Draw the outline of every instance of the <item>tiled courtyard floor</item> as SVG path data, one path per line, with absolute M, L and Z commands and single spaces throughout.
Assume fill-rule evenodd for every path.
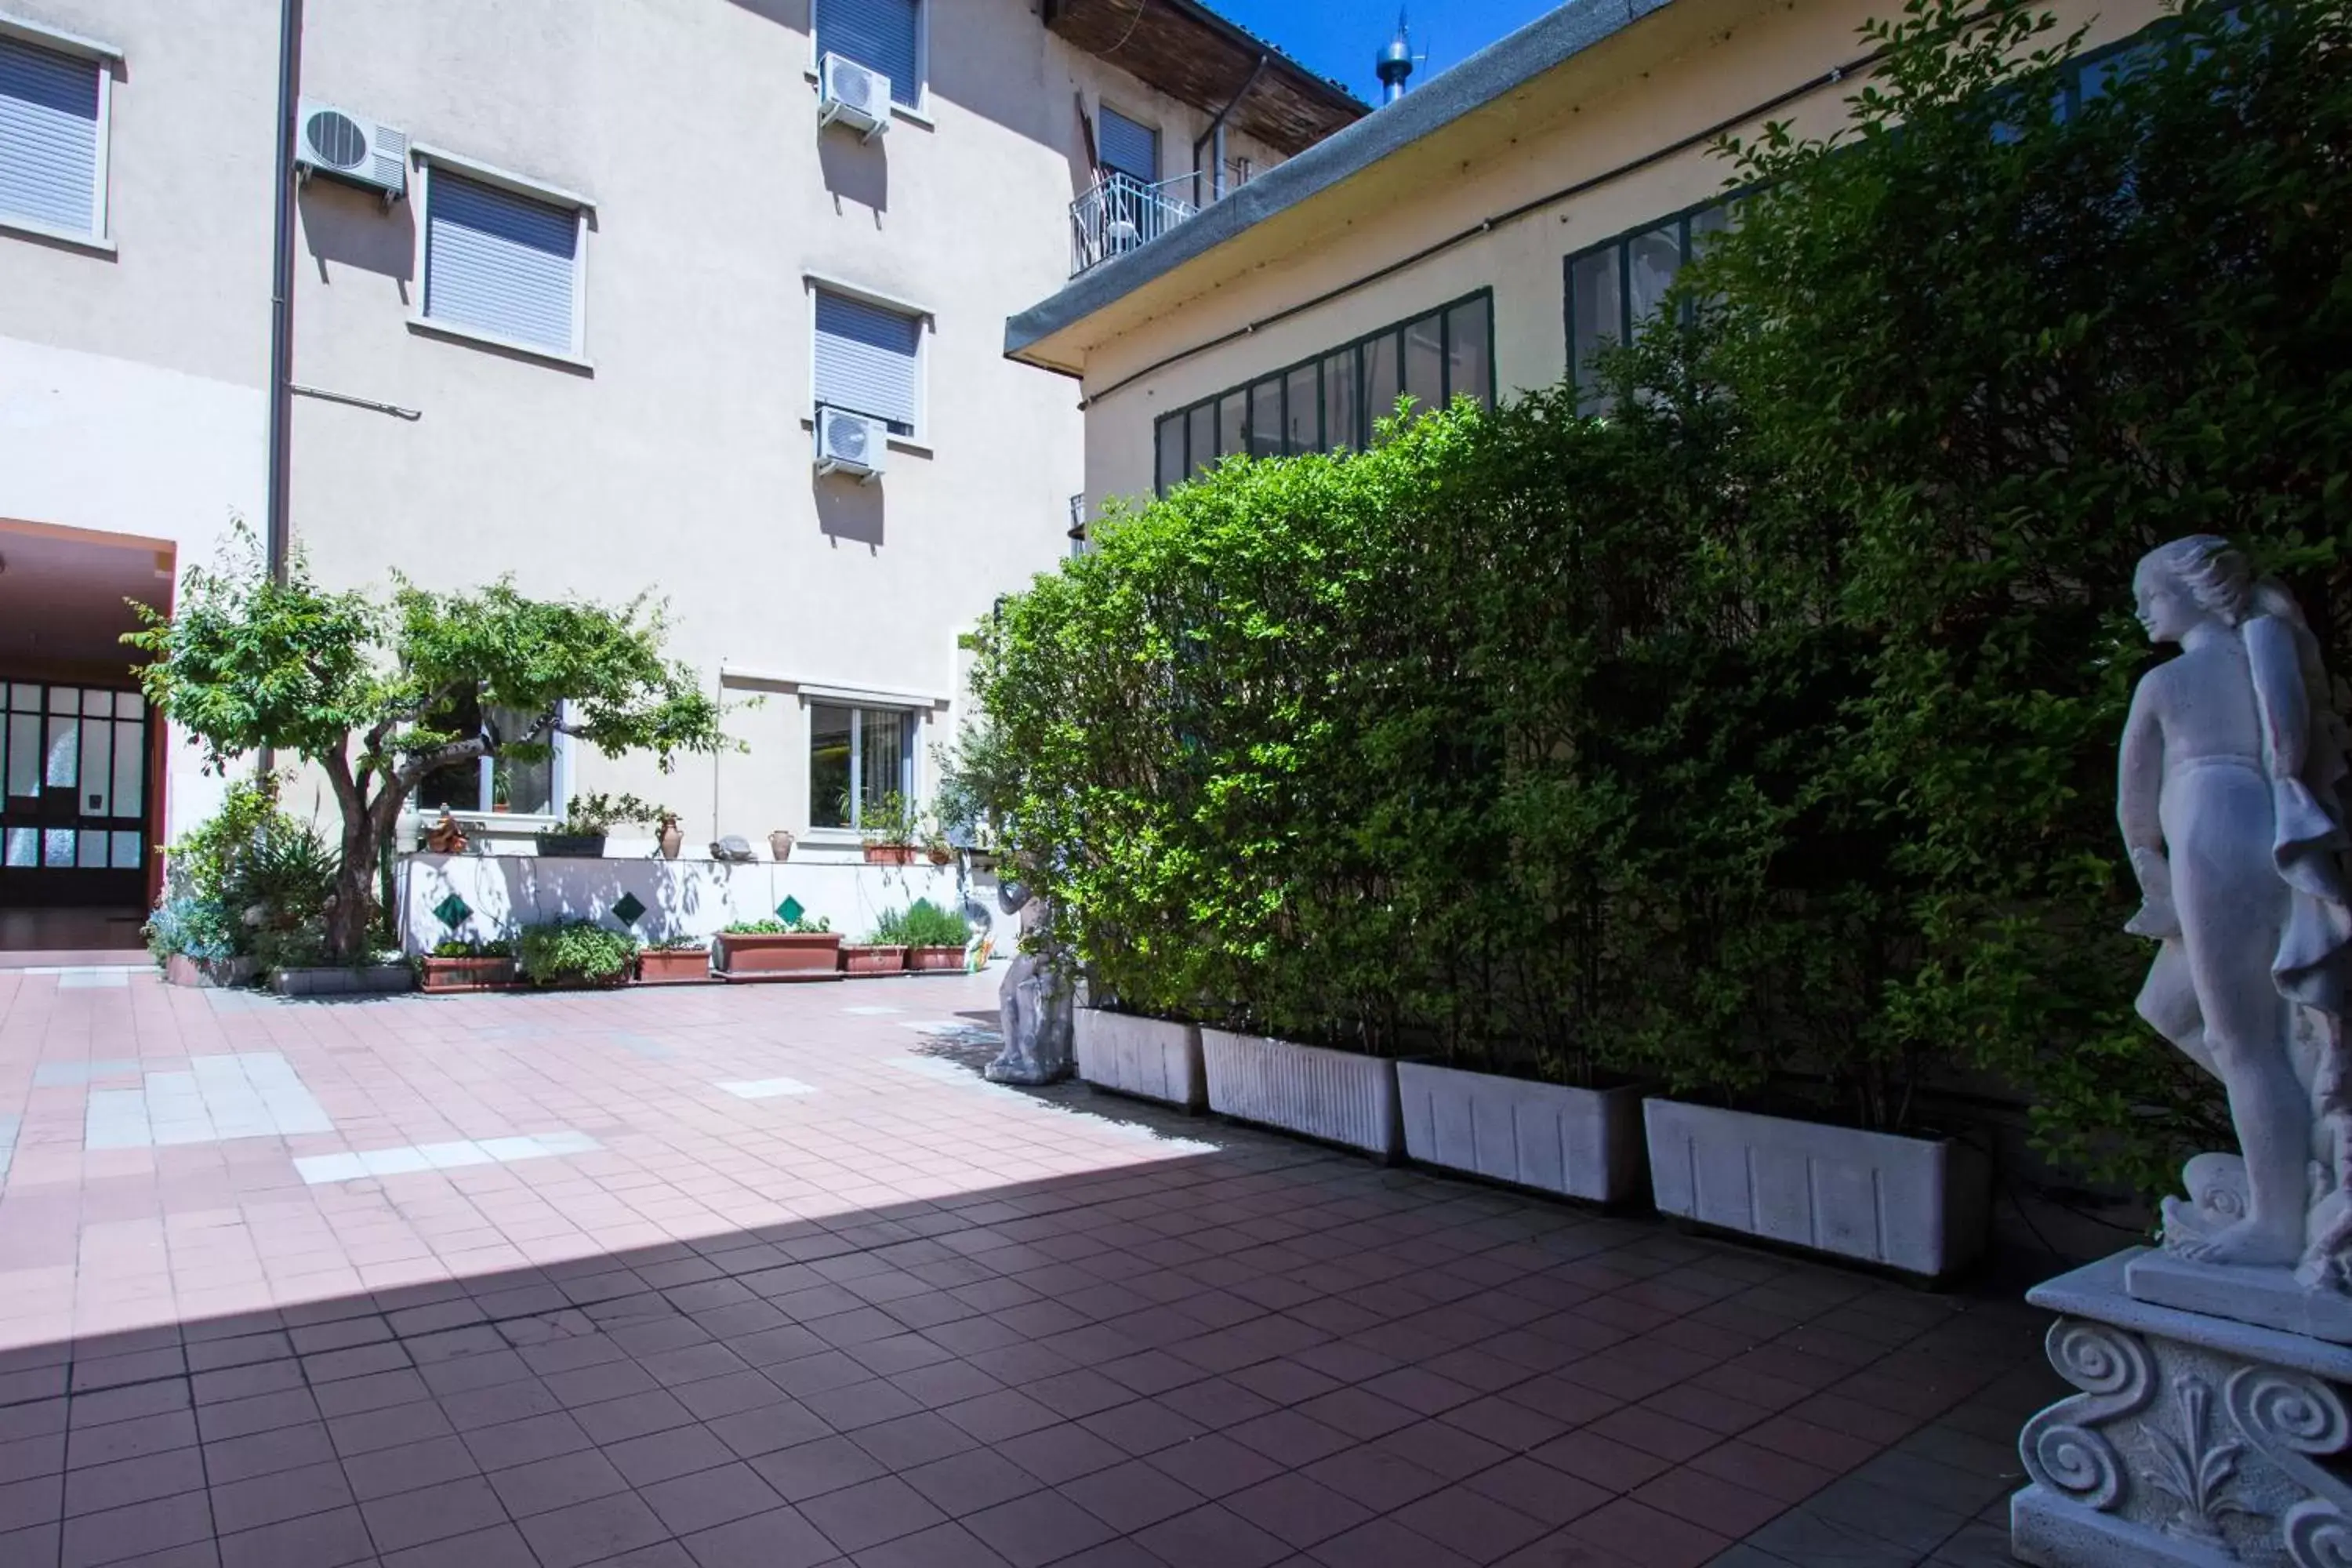
M 1032 1095 L 978 1079 L 995 977 L 310 1004 L 163 988 L 151 973 L 0 973 L 0 1563 L 560 1568 L 604 1561 L 641 1568 L 988 1568 L 992 1565 L 1655 1568 L 2000 1563 L 2019 1422 L 2055 1392 L 2038 1358 L 2040 1316 L 1990 1293 L 1940 1295 L 1413 1172 L 1065 1086 Z

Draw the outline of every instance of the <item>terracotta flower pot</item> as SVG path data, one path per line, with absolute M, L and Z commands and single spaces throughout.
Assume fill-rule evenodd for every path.
M 783 830 L 774 830 L 768 836 L 772 858 L 780 862 L 788 859 L 795 841 L 793 834 Z
M 868 844 L 863 847 L 865 863 L 879 865 L 905 866 L 913 864 L 919 852 L 916 846 L 908 845 Z
M 429 992 L 465 992 L 511 988 L 516 982 L 515 960 L 508 956 L 478 956 L 447 957 L 425 956 L 422 962 L 421 989 Z
M 965 966 L 965 948 L 959 946 L 913 946 L 907 950 L 906 966 L 908 971 L 919 973 L 961 973 Z
M 661 857 L 665 859 L 675 860 L 680 853 L 683 839 L 682 829 L 677 821 L 673 820 L 663 824 L 658 834 L 658 842 Z
M 708 980 L 711 975 L 710 956 L 709 949 L 646 949 L 639 954 L 639 984 L 653 984 L 693 983 Z
M 721 933 L 715 938 L 716 971 L 726 979 L 769 979 L 772 978 L 839 979 L 838 955 L 842 937 L 835 932 Z
M 892 974 L 904 971 L 908 949 L 902 946 L 889 945 L 856 944 L 843 946 L 839 951 L 840 966 L 845 973 L 856 975 Z

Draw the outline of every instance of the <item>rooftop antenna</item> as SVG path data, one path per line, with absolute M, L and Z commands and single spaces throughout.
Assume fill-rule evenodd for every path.
M 1395 37 L 1376 55 L 1376 72 L 1382 86 L 1382 104 L 1393 103 L 1405 93 L 1407 80 L 1415 67 L 1410 45 L 1405 11 L 1401 7 Z

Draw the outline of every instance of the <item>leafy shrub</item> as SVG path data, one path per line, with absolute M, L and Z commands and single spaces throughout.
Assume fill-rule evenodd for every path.
M 568 836 L 596 837 L 605 835 L 614 825 L 627 825 L 657 826 L 677 821 L 678 814 L 672 809 L 625 793 L 615 795 L 596 791 L 574 795 L 568 805 L 566 815 L 556 831 Z
M 189 893 L 168 891 L 153 911 L 143 931 L 148 948 L 159 963 L 178 954 L 201 961 L 225 961 L 238 956 L 240 931 L 222 900 L 200 898 Z
M 574 919 L 523 927 L 516 942 L 520 971 L 535 984 L 544 986 L 600 984 L 625 975 L 635 957 L 636 942 L 625 933 L 603 928 L 589 921 Z
M 918 900 L 903 910 L 887 910 L 878 919 L 869 941 L 875 944 L 935 947 L 962 947 L 970 940 L 970 921 L 960 914 L 946 910 L 926 900 Z
M 708 938 L 688 935 L 676 935 L 644 944 L 648 951 L 671 952 L 708 952 L 710 944 Z
M 446 939 L 435 945 L 429 955 L 437 958 L 500 958 L 514 956 L 516 945 L 511 939 Z
M 1392 426 L 1369 454 L 1232 463 L 1099 530 L 1100 546 L 1016 595 L 974 639 L 982 726 L 967 732 L 945 795 L 987 825 L 1105 991 L 1129 1006 L 1379 1051 L 1421 1050 L 1570 1080 L 1632 1071 L 1683 1093 L 1785 1103 L 1882 1128 L 1915 1126 L 1925 1092 L 1964 1068 L 1991 1068 L 2026 1092 L 2042 1142 L 2085 1171 L 2154 1185 L 2223 1125 L 2213 1088 L 2131 1013 L 2149 950 L 2119 932 L 2132 904 L 2112 825 L 2114 745 L 2132 679 L 2149 656 L 2129 616 L 2132 562 L 2167 536 L 2231 533 L 2296 586 L 2339 678 L 2351 671 L 2352 412 L 2352 21 L 2343 2 L 2190 3 L 2086 103 L 2055 90 L 2071 42 L 2026 5 L 1914 0 L 1837 137 L 1808 142 L 1779 129 L 1732 153 L 1750 196 L 1738 226 L 1679 279 L 1665 324 L 1603 362 L 1612 412 L 1588 418 L 1568 387 Z
M 773 918 L 731 923 L 722 929 L 722 934 L 814 934 L 829 932 L 831 929 L 829 918 L 812 918 L 804 916 L 789 923 Z
M 220 810 L 170 848 L 165 894 L 146 930 L 150 949 L 159 960 L 176 952 L 205 960 L 253 955 L 266 967 L 303 966 L 320 961 L 340 858 L 320 831 L 279 808 L 280 781 L 273 776 L 231 784 Z

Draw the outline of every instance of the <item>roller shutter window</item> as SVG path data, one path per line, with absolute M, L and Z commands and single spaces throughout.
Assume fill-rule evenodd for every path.
M 1099 137 L 1101 160 L 1106 169 L 1148 187 L 1159 181 L 1160 150 L 1158 129 L 1130 119 L 1107 104 L 1101 106 Z
M 106 67 L 97 60 L 46 49 L 13 38 L 0 37 L 0 220 L 13 219 L 67 234 L 101 237 L 104 230 L 102 136 Z
M 820 54 L 835 52 L 889 79 L 893 103 L 902 108 L 919 109 L 922 97 L 919 33 L 921 0 L 814 0 L 815 44 Z
M 529 197 L 437 168 L 428 171 L 426 259 L 424 315 L 426 320 L 474 330 L 513 342 L 563 354 L 578 353 L 576 295 L 580 230 L 579 211 Z
M 821 289 L 815 293 L 815 400 L 822 405 L 849 410 L 885 421 L 893 434 L 912 438 L 919 426 L 920 319 L 900 311 Z

